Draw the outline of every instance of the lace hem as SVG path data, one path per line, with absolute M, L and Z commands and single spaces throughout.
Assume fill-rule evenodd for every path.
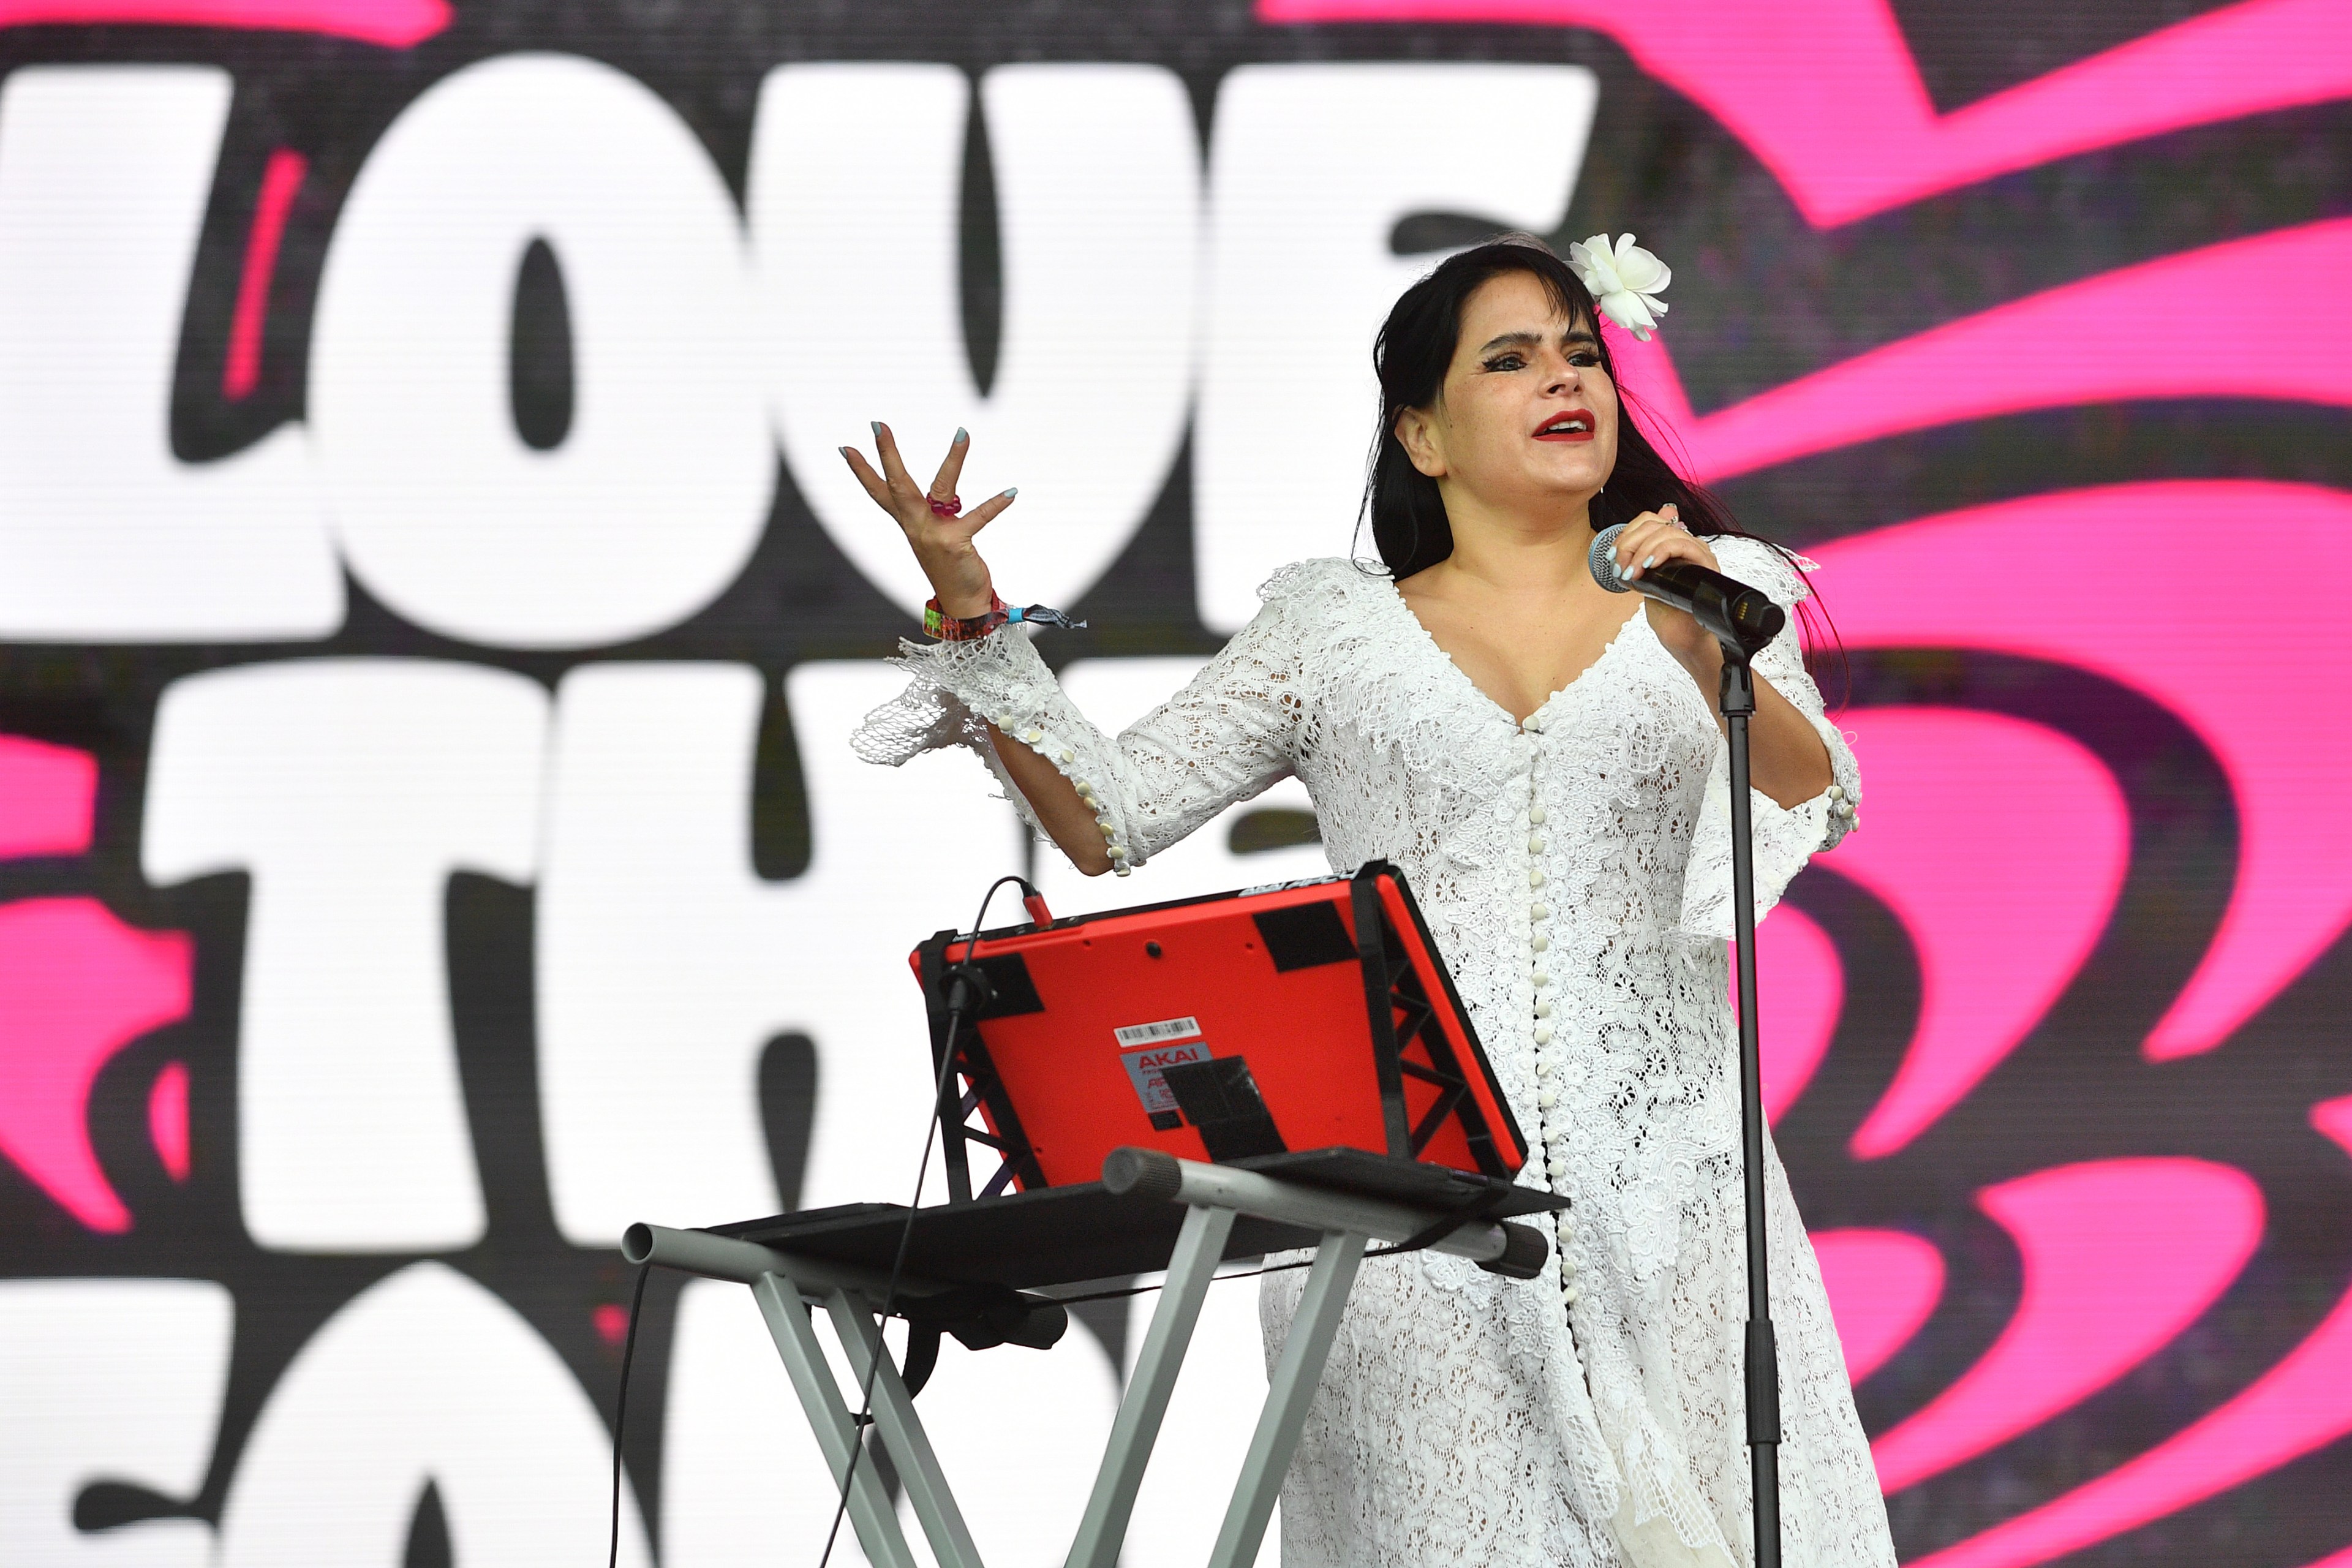
M 1787 887 L 1813 854 L 1833 848 L 1853 824 L 1853 816 L 1837 809 L 1842 803 L 1859 800 L 1858 773 L 1844 736 L 1824 720 L 1808 714 L 1831 752 L 1835 796 L 1829 790 L 1793 807 L 1783 807 L 1761 792 L 1750 788 L 1754 853 L 1755 916 L 1759 921 L 1776 906 Z M 1721 743 L 1708 777 L 1690 849 L 1679 928 L 1689 935 L 1729 940 L 1734 936 L 1728 746 Z
M 1805 669 L 1794 616 L 1788 626 L 1754 660 L 1754 672 L 1801 711 L 1822 737 L 1831 761 L 1832 780 L 1821 795 L 1785 808 L 1757 789 L 1749 791 L 1754 842 L 1755 916 L 1759 921 L 1776 906 L 1788 885 L 1815 853 L 1833 848 L 1854 826 L 1861 796 L 1858 767 L 1846 736 L 1826 719 L 1821 698 Z M 1728 742 L 1717 739 L 1686 865 L 1679 928 L 1688 935 L 1731 940 L 1733 933 Z M 1811 594 L 1796 566 L 1757 540 L 1724 539 L 1715 544 L 1727 573 L 1763 590 L 1786 610 Z
M 1298 639 L 1279 591 L 1286 574 L 1267 584 L 1267 605 L 1182 689 L 1114 740 L 1087 720 L 1022 634 L 1006 627 L 977 640 L 903 646 L 896 664 L 914 678 L 908 692 L 872 712 L 851 739 L 854 751 L 866 760 L 893 765 L 932 747 L 961 742 L 980 752 L 1032 831 L 1053 842 L 996 753 L 987 726 L 1046 758 L 1093 810 L 1113 868 L 1122 876 L 1239 801 L 1255 796 L 1290 771 L 1304 711 Z
M 1132 811 L 1115 783 L 1120 771 L 1108 752 L 1115 749 L 1073 704 L 1023 632 L 1007 626 L 976 640 L 921 644 L 901 640 L 900 656 L 890 662 L 914 678 L 905 693 L 870 712 L 850 737 L 853 752 L 866 762 L 896 767 L 928 751 L 961 743 L 975 751 L 997 778 L 1007 799 L 1036 838 L 1055 842 L 1004 764 L 986 730 L 989 722 L 1048 760 L 1093 807 L 1118 875 L 1125 876 L 1144 859 L 1133 847 Z

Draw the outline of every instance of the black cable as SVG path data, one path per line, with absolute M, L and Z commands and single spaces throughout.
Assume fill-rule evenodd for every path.
M 1164 1283 L 1068 1296 L 1058 1296 L 1046 1292 L 1038 1292 L 1041 1298 L 1065 1307 L 1101 1300 L 1123 1299 L 1164 1289 Z M 1213 1276 L 1212 1283 L 1249 1279 L 1267 1274 L 1311 1268 L 1316 1259 L 1310 1258 L 1285 1264 L 1263 1266 L 1257 1268 Z M 1366 1250 L 1360 1257 L 1365 1261 L 1424 1249 L 1400 1246 Z
M 632 1293 L 623 1351 L 613 1428 L 613 1455 L 610 1543 L 607 1568 L 617 1568 L 617 1552 L 623 1476 L 623 1440 L 628 1389 L 643 1300 L 652 1264 L 648 1262 L 639 1266 Z
M 939 1108 L 947 1094 L 956 1056 L 954 1045 L 962 1025 L 962 1013 L 971 1004 L 970 966 L 989 907 L 998 890 L 1008 883 L 1018 884 L 1028 897 L 1034 897 L 1036 889 L 1021 875 L 1005 875 L 990 885 L 965 940 L 964 962 L 944 964 L 943 975 L 949 978 L 950 998 L 961 995 L 966 999 L 950 1003 L 949 1024 L 912 1198 L 901 1231 L 877 1321 L 877 1338 L 892 1311 L 928 1174 L 929 1163 L 939 1129 Z M 866 1448 L 865 1433 L 870 1421 L 873 1388 L 887 1348 L 878 1343 L 873 1347 L 861 1392 L 860 1408 L 853 1423 L 854 1449 L 844 1471 L 839 1497 L 818 1568 L 828 1568 L 856 1471 Z M 952 938 L 941 956 L 945 960 L 952 951 Z

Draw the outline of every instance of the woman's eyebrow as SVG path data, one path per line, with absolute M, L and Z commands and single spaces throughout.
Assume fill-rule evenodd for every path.
M 1542 341 L 1541 333 L 1523 330 L 1497 335 L 1480 347 L 1478 353 L 1484 355 L 1504 347 L 1532 347 L 1539 345 Z M 1562 345 L 1580 344 L 1597 347 L 1599 340 L 1592 331 L 1582 328 L 1573 328 L 1560 333 Z

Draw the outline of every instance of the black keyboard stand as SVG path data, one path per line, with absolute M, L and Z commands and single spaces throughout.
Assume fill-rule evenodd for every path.
M 1167 1279 L 1113 1425 L 1066 1568 L 1116 1568 L 1130 1514 L 1209 1285 L 1224 1259 L 1301 1247 L 1314 1251 L 1307 1284 L 1209 1563 L 1211 1568 L 1244 1568 L 1254 1562 L 1368 1243 L 1435 1247 L 1514 1279 L 1537 1278 L 1549 1252 L 1544 1231 L 1509 1217 L 1560 1210 L 1567 1201 L 1538 1190 L 1344 1148 L 1280 1154 L 1228 1164 L 1195 1163 L 1153 1151 L 1121 1148 L 1106 1160 L 1102 1182 L 950 1204 L 909 1213 L 898 1205 L 858 1205 L 696 1231 L 633 1225 L 623 1240 L 626 1258 L 751 1286 L 836 1485 L 849 1473 L 858 1437 L 853 1416 L 815 1333 L 812 1306 L 828 1314 L 856 1380 L 873 1373 L 873 1423 L 940 1568 L 981 1568 L 982 1563 L 915 1409 L 913 1396 L 883 1342 L 878 1307 L 902 1234 L 909 1236 L 898 1288 L 898 1315 L 975 1328 L 979 1342 L 1052 1343 L 1067 1319 L 1052 1289 L 1165 1268 Z M 876 1466 L 856 1466 L 847 1513 L 876 1568 L 918 1568 Z

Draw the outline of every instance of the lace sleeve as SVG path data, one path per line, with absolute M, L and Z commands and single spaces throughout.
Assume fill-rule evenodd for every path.
M 903 645 L 896 664 L 915 678 L 906 693 L 869 714 L 850 740 L 854 752 L 868 762 L 896 766 L 928 750 L 957 743 L 970 746 L 986 762 L 1033 832 L 1052 841 L 995 752 L 984 721 L 1049 759 L 1093 805 L 1119 876 L 1200 826 L 1236 801 L 1253 797 L 1288 773 L 1300 705 L 1297 645 L 1281 602 L 1270 601 L 1185 688 L 1114 740 L 1085 719 L 1020 629 L 1007 627 L 975 641 Z
M 1822 795 L 1788 809 L 1751 788 L 1757 917 L 1760 919 L 1776 905 L 1788 884 L 1815 852 L 1833 847 L 1855 825 L 1860 795 L 1857 765 L 1845 736 L 1826 720 L 1822 698 L 1804 666 L 1794 613 L 1787 627 L 1753 662 L 1753 671 L 1805 715 L 1821 735 L 1830 753 L 1833 781 Z M 1718 739 L 1686 868 L 1680 927 L 1687 933 L 1729 940 L 1733 934 L 1727 743 Z M 1726 574 L 1763 589 L 1789 610 L 1810 593 L 1802 576 L 1783 558 L 1755 540 L 1727 539 L 1715 544 Z

